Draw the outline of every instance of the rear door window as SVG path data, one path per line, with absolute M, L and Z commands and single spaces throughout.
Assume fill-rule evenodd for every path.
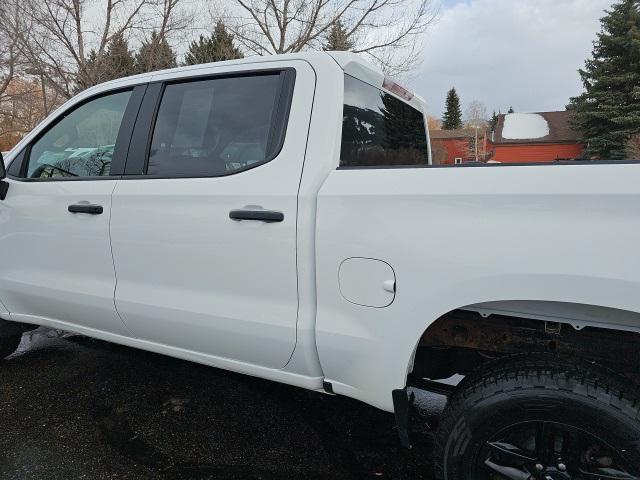
M 346 74 L 345 85 L 340 166 L 398 166 L 427 165 L 429 161 L 425 122 L 423 114 L 418 110 L 392 95 Z
M 289 107 L 283 105 L 283 71 L 239 77 L 218 78 L 169 84 L 165 87 L 158 112 L 149 152 L 147 170 L 148 175 L 170 177 L 185 176 L 189 177 L 220 176 L 236 173 L 267 162 L 276 156 L 281 146 L 286 118 L 282 110 Z

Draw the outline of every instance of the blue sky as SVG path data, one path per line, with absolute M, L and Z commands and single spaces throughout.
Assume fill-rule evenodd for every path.
M 599 27 L 599 20 L 613 0 L 441 0 L 439 20 L 425 34 L 423 61 L 409 82 L 410 87 L 426 99 L 430 115 L 441 116 L 447 89 L 456 86 L 464 108 L 475 99 L 485 103 L 489 112 L 500 109 L 504 112 L 512 105 L 518 112 L 562 110 L 571 96 L 579 94 L 582 88 L 577 69 L 582 67 L 589 55 Z

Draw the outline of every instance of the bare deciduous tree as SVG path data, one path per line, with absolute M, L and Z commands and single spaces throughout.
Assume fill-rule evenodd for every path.
M 465 122 L 467 127 L 474 129 L 474 135 L 469 146 L 469 155 L 475 159 L 475 161 L 480 161 L 485 155 L 485 151 L 483 138 L 488 122 L 488 116 L 487 109 L 484 103 L 475 99 L 468 106 L 465 112 Z
M 108 45 L 114 36 L 121 35 L 135 28 L 141 28 L 144 23 L 144 10 L 153 0 L 106 0 L 102 1 L 80 0 L 20 0 L 19 7 L 27 27 L 14 31 L 21 53 L 33 72 L 37 72 L 48 84 L 66 98 L 71 97 L 76 90 L 86 88 L 99 82 L 99 77 L 93 66 L 100 64 L 100 60 L 105 54 Z
M 16 2 L 8 1 L 0 3 L 0 102 L 2 101 L 9 86 L 16 73 L 19 59 L 19 51 L 16 38 L 12 33 L 13 30 L 12 25 L 19 21 Z
M 474 128 L 478 127 L 478 128 L 486 126 L 488 119 L 488 115 L 486 106 L 482 101 L 475 100 L 470 102 L 465 112 L 465 122 L 467 127 Z
M 434 116 L 429 115 L 428 117 L 427 115 L 427 124 L 429 131 L 440 130 L 442 129 L 442 120 Z
M 196 8 L 201 8 L 207 3 L 202 0 L 0 0 L 0 105 L 5 129 L 20 131 L 21 136 L 56 107 L 79 91 L 101 82 L 131 73 L 132 55 L 127 45 L 139 47 L 136 69 L 140 71 L 173 66 L 176 62 L 171 43 L 189 42 L 197 27 Z M 369 56 L 389 74 L 405 73 L 415 66 L 420 52 L 422 34 L 435 17 L 434 0 L 234 0 L 226 3 L 228 9 L 225 14 L 229 28 L 245 52 L 261 54 L 291 53 L 337 45 Z M 332 33 L 339 33 L 339 42 L 327 42 Z M 112 66 L 115 60 L 119 61 L 117 69 Z
M 38 124 L 44 116 L 42 94 L 37 81 L 32 79 L 28 80 L 19 77 L 15 77 L 8 83 L 0 100 L 0 150 L 9 149 Z
M 248 50 L 259 55 L 297 52 L 309 49 L 320 49 L 331 28 L 339 22 L 345 29 L 345 40 L 353 44 L 352 51 L 368 55 L 388 73 L 393 74 L 405 73 L 413 68 L 419 60 L 422 34 L 435 19 L 436 13 L 432 0 L 237 0 L 237 11 L 229 13 L 227 22 L 237 39 Z
M 169 42 L 169 38 L 181 35 L 185 37 L 179 40 L 187 40 L 193 28 L 195 17 L 194 11 L 188 9 L 186 0 L 153 0 L 151 21 L 146 25 L 145 29 L 151 28 L 151 33 L 146 35 L 136 57 L 136 68 L 139 73 L 175 67 L 177 63 L 176 55 Z
M 156 32 L 157 36 L 162 39 L 167 39 L 176 34 L 182 32 L 189 31 L 193 25 L 195 13 L 185 7 L 185 0 L 153 0 L 151 11 L 152 15 L 151 30 Z

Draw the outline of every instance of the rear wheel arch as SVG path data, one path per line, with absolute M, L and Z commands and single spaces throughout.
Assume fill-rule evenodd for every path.
M 640 374 L 640 362 L 628 361 L 636 356 L 631 353 L 640 351 L 640 313 L 636 312 L 597 305 L 576 304 L 568 302 L 522 301 L 500 301 L 479 303 L 452 310 L 436 319 L 421 333 L 413 349 L 407 369 L 408 381 L 413 376 L 433 378 L 446 378 L 455 373 L 468 374 L 471 369 L 484 361 L 498 356 L 522 353 L 547 352 L 575 355 L 593 360 L 623 373 Z M 440 362 L 441 368 L 433 363 Z

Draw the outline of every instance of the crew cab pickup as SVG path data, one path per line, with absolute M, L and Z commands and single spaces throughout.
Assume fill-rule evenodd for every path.
M 423 100 L 351 53 L 313 52 L 198 65 L 125 78 L 90 88 L 68 101 L 9 152 L 0 173 L 0 358 L 13 353 L 24 331 L 43 325 L 326 393 L 351 397 L 395 414 L 401 443 L 410 446 L 413 389 L 424 389 L 450 397 L 434 440 L 436 474 L 445 479 L 640 479 L 640 254 L 640 165 L 633 162 L 514 165 L 508 164 L 432 165 Z

